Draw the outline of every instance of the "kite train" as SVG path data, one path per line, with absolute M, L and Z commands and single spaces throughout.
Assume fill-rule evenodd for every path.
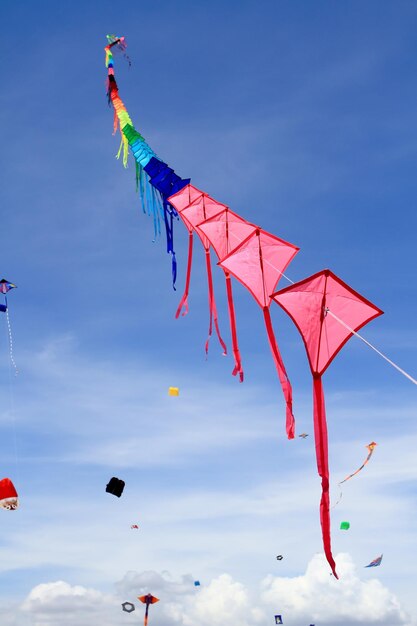
M 328 444 L 327 427 L 322 376 L 344 344 L 354 335 L 358 337 L 416 385 L 417 381 L 404 371 L 358 334 L 358 330 L 367 323 L 382 314 L 381 310 L 355 291 L 337 276 L 327 269 L 279 291 L 275 291 L 282 276 L 289 280 L 284 272 L 300 248 L 249 222 L 180 176 L 154 153 L 143 137 L 135 128 L 120 97 L 114 71 L 113 50 L 119 50 L 126 56 L 125 38 L 107 35 L 108 44 L 105 48 L 106 57 L 108 102 L 114 109 L 114 133 L 119 127 L 122 137 L 118 155 L 127 167 L 129 146 L 136 162 L 136 182 L 144 212 L 153 217 L 155 238 L 160 234 L 162 222 L 165 228 L 167 251 L 172 259 L 172 281 L 175 290 L 177 267 L 173 235 L 174 219 L 181 219 L 188 231 L 188 257 L 184 291 L 175 316 L 187 315 L 194 240 L 195 233 L 203 247 L 206 264 L 208 292 L 209 326 L 205 349 L 207 354 L 210 337 L 214 330 L 225 355 L 227 350 L 220 332 L 212 279 L 211 250 L 215 253 L 225 278 L 234 363 L 233 375 L 243 382 L 244 374 L 238 340 L 231 279 L 235 278 L 246 287 L 262 310 L 266 333 L 285 401 L 286 411 L 286 432 L 289 439 L 295 438 L 295 423 L 292 404 L 292 388 L 278 346 L 271 321 L 270 308 L 273 299 L 289 315 L 297 327 L 304 342 L 313 379 L 314 431 L 317 465 L 322 484 L 320 511 L 324 550 L 333 574 L 337 577 L 334 560 L 331 552 Z

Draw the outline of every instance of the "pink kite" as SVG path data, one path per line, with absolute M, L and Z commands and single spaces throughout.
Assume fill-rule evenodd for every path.
M 184 316 L 188 311 L 188 297 L 191 273 L 193 242 L 193 231 L 196 231 L 201 240 L 205 250 L 206 263 L 208 283 L 210 320 L 209 321 L 209 332 L 205 347 L 207 354 L 209 341 L 212 334 L 213 321 L 218 338 L 225 355 L 227 354 L 227 348 L 221 336 L 218 323 L 217 310 L 214 296 L 209 243 L 206 237 L 200 233 L 196 227 L 198 223 L 219 212 L 225 205 L 217 202 L 207 194 L 199 190 L 190 183 L 178 192 L 168 198 L 169 203 L 175 208 L 182 219 L 189 232 L 189 244 L 187 270 L 185 289 L 176 313 L 176 318 L 178 318 L 184 306 Z
M 331 550 L 330 532 L 328 442 L 324 397 L 321 377 L 336 355 L 353 334 L 370 321 L 383 313 L 381 310 L 360 295 L 329 270 L 324 270 L 295 284 L 273 294 L 272 297 L 291 317 L 298 329 L 304 342 L 313 378 L 314 412 L 314 426 L 316 453 L 318 472 L 322 480 L 322 493 L 320 511 L 324 549 L 327 560 L 336 578 L 335 564 Z
M 197 225 L 197 231 L 203 234 L 214 250 L 220 261 L 230 253 L 251 234 L 255 232 L 257 227 L 239 216 L 226 207 L 220 212 Z M 234 356 L 235 364 L 233 375 L 239 374 L 240 381 L 243 381 L 244 374 L 242 366 L 240 353 L 238 345 L 236 323 L 231 282 L 230 273 L 223 268 L 225 274 L 232 342 L 232 347 Z
M 271 351 L 274 359 L 286 403 L 286 431 L 289 439 L 294 438 L 295 422 L 292 410 L 292 389 L 278 347 L 273 330 L 269 307 L 272 301 L 270 296 L 286 268 L 295 255 L 299 251 L 298 247 L 260 229 L 256 228 L 241 244 L 219 262 L 221 267 L 240 281 L 251 293 L 255 299 L 262 308 Z

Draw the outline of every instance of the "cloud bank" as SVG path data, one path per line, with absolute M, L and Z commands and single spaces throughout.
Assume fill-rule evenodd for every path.
M 158 573 L 153 571 L 129 572 L 116 584 L 114 594 L 60 581 L 41 584 L 33 588 L 16 612 L 16 621 L 9 623 L 18 626 L 27 624 L 26 619 L 34 626 L 53 626 L 59 625 L 84 626 L 99 623 L 104 626 L 118 626 L 122 624 L 138 623 L 138 616 L 143 615 L 143 607 L 136 596 L 149 592 L 160 598 L 160 602 L 151 607 L 150 622 L 153 626 L 221 626 L 232 624 L 243 626 L 265 626 L 274 622 L 274 615 L 281 614 L 287 626 L 317 625 L 346 626 L 413 626 L 417 624 L 402 608 L 395 595 L 368 571 L 364 574 L 365 580 L 361 580 L 350 555 L 342 552 L 337 558 L 341 580 L 337 581 L 330 575 L 323 555 L 317 554 L 310 561 L 304 574 L 296 577 L 279 577 L 270 575 L 263 579 L 256 588 L 249 589 L 243 582 L 236 581 L 226 572 L 208 582 L 201 581 L 201 587 L 194 587 L 192 575 L 184 575 L 177 580 L 167 572 Z M 121 603 L 125 601 L 133 602 L 137 608 L 132 614 L 122 613 Z

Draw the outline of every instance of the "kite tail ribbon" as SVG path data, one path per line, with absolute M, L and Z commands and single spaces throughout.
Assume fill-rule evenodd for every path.
M 238 373 L 239 375 L 240 382 L 243 382 L 244 378 L 244 372 L 242 367 L 240 351 L 238 345 L 236 323 L 235 313 L 233 300 L 232 287 L 230 275 L 228 272 L 225 272 L 229 314 L 231 330 L 232 341 L 232 345 L 233 353 L 235 361 L 235 365 L 234 369 L 232 373 L 235 377 Z
M 144 626 L 147 626 L 148 622 L 148 614 L 149 604 L 147 604 L 146 607 L 144 619 Z
M 295 420 L 292 407 L 292 388 L 280 353 L 278 347 L 274 333 L 269 309 L 266 305 L 263 309 L 264 318 L 268 337 L 271 351 L 273 356 L 286 404 L 286 431 L 288 439 L 293 439 L 295 435 Z
M 318 472 L 322 480 L 322 493 L 320 507 L 320 517 L 322 529 L 324 552 L 333 574 L 337 579 L 336 566 L 331 550 L 330 527 L 330 518 L 329 477 L 328 452 L 328 442 L 326 418 L 325 406 L 321 376 L 314 374 L 313 383 L 314 409 L 314 426 L 316 453 Z
M 186 280 L 184 292 L 176 312 L 175 317 L 177 320 L 180 315 L 183 308 L 182 316 L 185 316 L 188 312 L 189 309 L 188 304 L 188 299 L 190 282 L 191 274 L 192 261 L 193 251 L 193 232 L 190 230 L 189 235 L 188 254 L 187 267 Z
M 207 356 L 208 352 L 209 341 L 212 334 L 213 322 L 214 321 L 215 330 L 220 344 L 223 350 L 223 355 L 226 356 L 227 354 L 227 349 L 226 345 L 221 336 L 219 326 L 218 324 L 217 311 L 214 294 L 212 275 L 210 254 L 210 250 L 208 248 L 205 253 L 206 258 L 207 276 L 208 280 L 209 302 L 210 317 L 209 326 L 209 331 L 207 340 L 205 346 L 205 351 Z

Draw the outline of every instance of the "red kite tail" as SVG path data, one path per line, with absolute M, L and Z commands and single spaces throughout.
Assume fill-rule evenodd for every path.
M 185 316 L 188 312 L 188 298 L 190 282 L 193 250 L 193 234 L 191 231 L 189 234 L 188 256 L 187 267 L 186 281 L 185 286 L 184 293 L 178 306 L 175 316 L 176 320 L 180 316 L 182 308 L 184 307 L 184 311 L 182 312 L 182 316 Z
M 269 308 L 264 306 L 263 310 L 266 328 L 268 336 L 270 347 L 278 374 L 286 403 L 286 430 L 288 439 L 293 439 L 295 435 L 295 420 L 292 408 L 292 388 L 280 353 L 278 347 L 274 333 Z
M 227 356 L 227 349 L 226 345 L 221 336 L 218 323 L 216 306 L 214 294 L 211 265 L 210 251 L 206 249 L 206 262 L 208 283 L 209 299 L 209 307 L 210 313 L 209 330 L 208 337 L 205 346 L 206 355 L 208 352 L 208 347 L 210 338 L 212 334 L 213 320 L 218 339 L 220 343 L 223 350 L 223 355 Z
M 330 524 L 330 520 L 329 477 L 328 454 L 328 443 L 326 417 L 322 381 L 320 376 L 315 375 L 313 379 L 314 413 L 314 426 L 316 453 L 318 472 L 322 480 L 322 494 L 320 506 L 320 518 L 321 522 L 324 551 L 328 562 L 335 577 L 338 578 L 336 571 L 336 566 L 331 549 Z
M 232 346 L 234 357 L 235 362 L 235 366 L 233 372 L 232 372 L 235 377 L 239 373 L 240 382 L 243 382 L 244 378 L 244 374 L 241 361 L 241 357 L 238 345 L 236 323 L 231 281 L 229 273 L 225 272 L 227 293 L 229 314 L 231 331 L 232 341 Z

